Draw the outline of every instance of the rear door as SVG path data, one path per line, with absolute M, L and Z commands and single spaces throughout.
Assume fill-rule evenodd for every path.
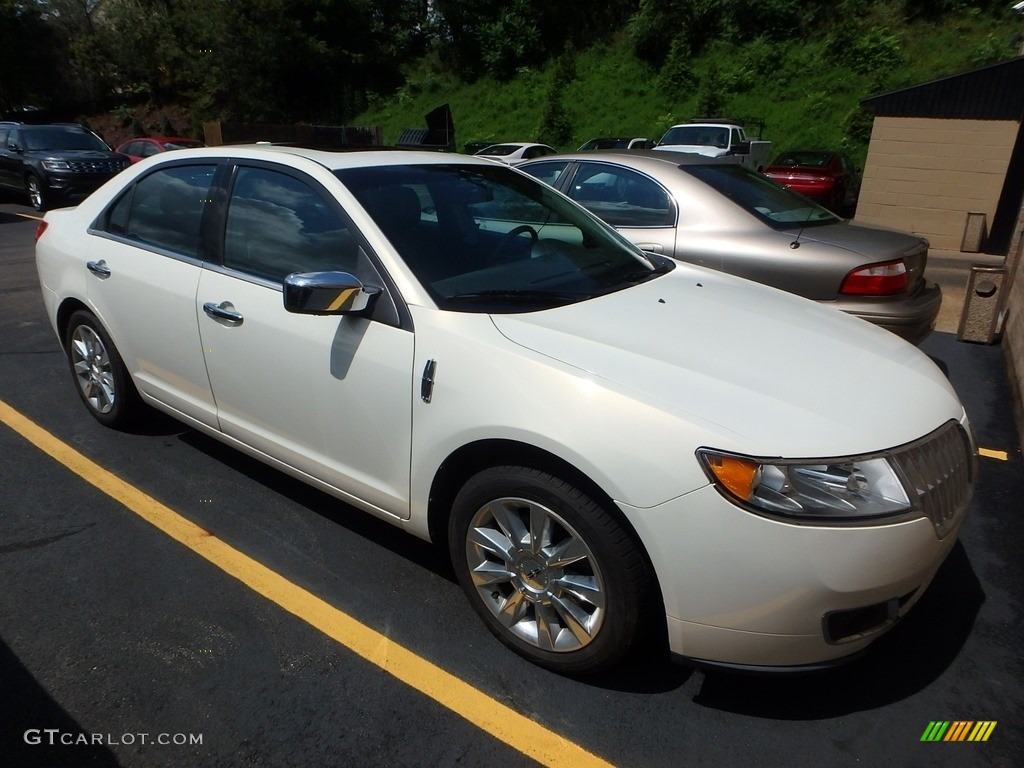
M 140 391 L 176 410 L 215 427 L 215 410 L 199 337 L 195 301 L 204 255 L 201 233 L 211 187 L 219 166 L 213 162 L 166 165 L 138 179 L 96 221 L 87 244 L 89 275 L 87 293 L 101 320 L 110 332 Z

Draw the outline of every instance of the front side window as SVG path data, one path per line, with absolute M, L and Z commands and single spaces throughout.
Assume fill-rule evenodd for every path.
M 641 253 L 612 230 L 591 218 L 548 186 L 505 167 L 478 164 L 454 165 L 429 164 L 345 169 L 336 172 L 395 248 L 397 253 L 441 308 L 469 312 L 524 312 L 571 303 L 618 290 L 658 276 L 665 267 L 654 267 Z M 424 207 L 428 198 L 432 211 L 428 216 Z
M 141 243 L 193 258 L 200 258 L 200 226 L 217 165 L 186 165 L 160 169 L 144 177 L 118 199 L 107 214 L 103 229 L 110 233 L 124 236 Z
M 673 226 L 675 218 L 674 207 L 668 194 L 657 182 L 632 170 L 608 164 L 584 163 L 573 180 L 568 194 L 597 216 L 612 225 L 622 227 L 646 227 Z
M 358 275 L 359 247 L 346 224 L 320 193 L 304 181 L 282 172 L 258 167 L 240 167 L 235 178 L 228 207 L 224 249 L 224 266 L 277 283 L 293 272 L 340 271 Z

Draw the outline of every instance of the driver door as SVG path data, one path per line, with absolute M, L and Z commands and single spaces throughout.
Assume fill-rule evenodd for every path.
M 383 285 L 358 236 L 331 196 L 313 180 L 287 169 L 262 165 L 238 166 L 228 202 L 222 266 L 204 269 L 197 296 L 200 331 L 221 431 L 253 448 L 339 490 L 366 510 L 408 518 L 414 335 L 391 320 L 387 290 L 379 299 L 374 317 L 300 315 L 284 310 L 281 281 L 290 273 L 334 270 L 352 273 L 366 284 Z

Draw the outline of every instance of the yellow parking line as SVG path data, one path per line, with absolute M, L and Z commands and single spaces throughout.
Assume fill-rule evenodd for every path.
M 978 448 L 979 455 L 983 457 L 995 459 L 1003 461 L 1009 461 L 1009 454 L 1005 451 L 982 448 Z
M 584 768 L 612 765 L 599 757 L 505 705 L 341 611 L 231 546 L 89 459 L 0 400 L 0 421 L 87 482 L 253 590 L 314 627 L 389 674 L 432 699 L 494 737 L 545 766 Z

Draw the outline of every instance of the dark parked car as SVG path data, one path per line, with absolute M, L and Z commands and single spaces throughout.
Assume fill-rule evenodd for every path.
M 633 150 L 563 154 L 524 163 L 517 167 L 559 189 L 611 225 L 641 249 L 747 278 L 824 303 L 879 325 L 917 344 L 932 330 L 941 304 L 941 288 L 924 280 L 929 242 L 920 236 L 848 223 L 814 202 L 737 163 L 688 154 Z
M 603 150 L 618 149 L 650 149 L 654 147 L 655 143 L 653 140 L 645 138 L 629 138 L 621 137 L 619 138 L 597 138 L 589 140 L 579 147 L 577 151 Z
M 61 124 L 31 125 L 13 122 L 0 122 L 0 186 L 26 192 L 32 206 L 39 211 L 44 211 L 56 203 L 71 201 L 88 195 L 131 163 L 128 158 L 115 152 L 99 137 L 81 125 L 68 123 Z
M 860 170 L 843 153 L 826 151 L 793 151 L 780 154 L 764 172 L 775 181 L 818 202 L 835 213 L 846 216 L 850 215 L 855 207 L 860 185 Z
M 127 156 L 133 164 L 145 158 L 162 152 L 188 148 L 199 148 L 204 146 L 202 142 L 194 139 L 174 136 L 153 136 L 151 137 L 139 137 L 124 143 L 118 147 L 116 151 Z

